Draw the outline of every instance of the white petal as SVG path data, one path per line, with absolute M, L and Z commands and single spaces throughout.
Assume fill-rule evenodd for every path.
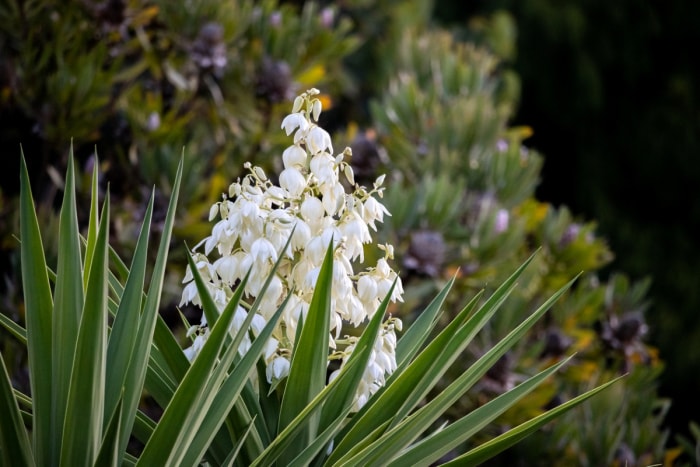
M 285 117 L 282 123 L 281 128 L 285 130 L 287 137 L 298 127 L 302 132 L 308 129 L 309 124 L 303 113 L 297 112 L 298 113 L 293 113 Z

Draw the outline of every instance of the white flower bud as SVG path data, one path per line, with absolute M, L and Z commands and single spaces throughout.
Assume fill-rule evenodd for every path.
M 300 111 L 302 107 L 304 102 L 304 98 L 301 96 L 297 96 L 294 101 L 293 106 L 292 113 L 296 113 Z
M 333 381 L 340 373 L 340 372 L 339 368 L 338 370 L 335 370 L 330 374 L 329 379 L 329 383 Z
M 208 333 L 203 335 L 198 335 L 194 340 L 192 345 L 184 350 L 185 356 L 191 361 L 197 356 L 206 341 L 207 337 L 208 337 Z
M 193 325 L 189 327 L 186 333 L 186 337 L 190 337 L 201 328 L 200 327 L 199 325 Z
M 266 175 L 262 168 L 255 166 L 253 169 L 257 177 L 262 181 L 266 181 L 267 179 Z
M 294 250 L 299 250 L 305 248 L 311 237 L 311 232 L 310 228 L 308 224 L 302 220 L 297 218 L 295 222 L 295 228 L 292 239 L 291 245 Z
M 349 183 L 354 186 L 355 185 L 354 172 L 350 164 L 345 164 L 344 167 L 344 174 Z
M 318 121 L 320 114 L 322 110 L 322 104 L 320 100 L 315 98 L 312 102 L 312 114 L 314 121 Z
M 218 215 L 219 211 L 219 203 L 216 203 L 212 205 L 209 212 L 208 220 L 211 221 Z
M 229 285 L 233 285 L 241 276 L 240 272 L 239 265 L 234 256 L 224 256 L 215 261 L 214 266 L 221 280 Z
M 320 185 L 335 185 L 338 180 L 337 174 L 333 159 L 326 154 L 320 154 L 313 157 L 310 163 L 310 169 L 313 174 L 318 180 Z
M 374 188 L 376 189 L 382 186 L 386 176 L 386 174 L 383 174 L 379 176 L 374 183 Z
M 280 187 L 274 186 L 270 186 L 266 194 L 268 198 L 276 204 L 281 204 L 286 201 L 286 195 L 284 191 Z

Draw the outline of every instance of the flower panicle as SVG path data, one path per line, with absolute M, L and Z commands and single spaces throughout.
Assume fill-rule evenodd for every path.
M 308 309 L 327 246 L 333 240 L 334 262 L 331 297 L 329 359 L 341 358 L 344 363 L 352 352 L 353 344 L 340 338 L 344 327 L 358 327 L 372 317 L 396 281 L 390 301 L 402 301 L 403 290 L 400 279 L 389 263 L 393 258 L 393 246 L 377 245 L 385 254 L 374 265 L 357 272 L 358 263 L 364 263 L 365 246 L 372 243 L 371 233 L 389 212 L 377 198 L 382 198 L 384 175 L 378 178 L 370 190 L 355 184 L 352 166 L 344 160 L 352 155 L 349 147 L 335 157 L 330 136 L 317 122 L 323 109 L 318 90 L 311 89 L 296 97 L 290 114 L 283 119 L 281 128 L 294 142 L 282 152 L 283 169 L 278 178 L 279 186 L 272 183 L 263 169 L 248 162 L 244 166 L 248 173 L 230 185 L 228 193 L 210 208 L 209 221 L 215 221 L 211 233 L 193 249 L 195 263 L 219 309 L 223 310 L 237 285 L 250 269 L 250 276 L 245 286 L 244 297 L 250 300 L 257 298 L 266 279 L 272 274 L 271 282 L 262 299 L 253 327 L 261 329 L 286 296 L 292 291 L 279 323 L 266 349 L 267 379 L 271 382 L 283 379 L 288 374 L 296 327 Z M 356 398 L 356 408 L 361 407 L 396 367 L 395 353 L 396 331 L 402 329 L 399 318 L 389 318 L 384 324 Z M 202 306 L 189 268 L 185 274 L 181 305 L 189 303 Z M 202 318 L 199 329 L 190 330 L 195 342 L 185 351 L 189 359 L 195 358 L 207 335 L 206 321 Z M 241 307 L 230 330 L 237 333 L 248 311 Z M 239 350 L 243 354 L 251 344 L 247 337 Z M 282 255 L 278 268 L 273 273 L 273 265 L 279 260 Z M 342 177 L 353 191 L 347 192 Z M 343 351 L 337 351 L 338 345 L 346 345 Z

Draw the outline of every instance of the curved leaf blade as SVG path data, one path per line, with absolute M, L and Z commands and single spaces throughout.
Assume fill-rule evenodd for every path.
M 283 430 L 321 391 L 325 386 L 329 343 L 330 321 L 330 309 L 333 273 L 333 248 L 331 240 L 327 249 L 317 280 L 313 296 L 298 339 L 295 344 L 289 374 L 287 378 L 287 388 L 283 396 L 279 421 L 279 431 Z M 309 443 L 314 437 L 320 420 L 315 416 L 310 419 L 305 430 L 302 429 L 301 438 L 295 447 L 302 447 Z M 289 453 L 295 455 L 301 452 L 293 448 L 297 452 Z M 292 388 L 304 388 L 304 390 L 292 390 Z
M 73 363 L 81 316 L 84 303 L 83 294 L 83 270 L 81 254 L 75 190 L 75 178 L 72 146 L 71 145 L 66 175 L 64 194 L 60 214 L 58 255 L 54 299 L 52 354 L 53 369 L 52 376 L 52 396 L 53 400 L 52 435 L 53 439 L 60 439 L 64 424 Z M 56 443 L 52 457 L 58 456 L 60 446 Z
M 61 449 L 61 464 L 75 466 L 92 465 L 97 455 L 102 438 L 106 365 L 107 321 L 108 312 L 107 297 L 107 255 L 109 215 L 109 194 L 104 200 L 103 215 L 95 245 L 82 314 L 78 333 L 63 430 Z
M 0 420 L 0 454 L 1 465 L 14 465 L 31 466 L 35 465 L 28 436 L 23 422 L 21 413 L 10 382 L 10 378 L 1 354 L 0 357 L 0 413 L 5 414 Z
M 51 378 L 52 372 L 52 329 L 53 299 L 49 282 L 44 250 L 30 186 L 24 154 L 22 154 L 20 180 L 20 232 L 21 242 L 20 249 L 22 282 L 24 286 L 24 298 L 26 313 L 27 342 L 31 392 L 33 399 L 33 447 L 37 457 L 36 461 L 38 465 L 49 465 L 57 463 L 58 459 L 50 456 L 53 439 L 51 431 L 51 420 L 53 411 L 51 394 L 52 388 Z
M 246 276 L 236 290 L 231 300 L 219 317 L 201 351 L 190 367 L 177 389 L 145 447 L 137 465 L 155 465 L 178 464 L 181 460 L 182 453 L 179 446 L 186 438 L 190 441 L 205 414 L 197 413 L 216 364 L 244 289 L 248 276 Z M 196 268 L 190 254 L 188 258 L 196 280 L 203 284 L 199 291 L 204 307 L 213 302 Z
M 454 467 L 459 466 L 464 467 L 477 466 L 506 449 L 514 445 L 540 428 L 544 425 L 552 421 L 565 412 L 587 400 L 604 390 L 624 377 L 624 375 L 619 377 L 580 395 L 514 428 L 447 463 L 442 465 Z

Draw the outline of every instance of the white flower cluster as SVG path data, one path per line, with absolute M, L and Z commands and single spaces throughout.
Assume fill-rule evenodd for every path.
M 283 120 L 282 127 L 288 136 L 293 133 L 293 144 L 282 153 L 284 169 L 279 176 L 279 186 L 272 183 L 261 168 L 247 163 L 248 175 L 230 186 L 228 195 L 210 209 L 210 220 L 220 219 L 213 227 L 211 235 L 203 240 L 193 251 L 196 265 L 220 311 L 225 307 L 235 287 L 250 269 L 251 273 L 244 292 L 247 299 L 256 299 L 280 254 L 281 259 L 252 324 L 253 332 L 257 334 L 291 290 L 292 294 L 265 352 L 268 382 L 278 381 L 288 374 L 297 325 L 308 309 L 326 249 L 332 238 L 334 247 L 329 358 L 340 358 L 345 362 L 352 351 L 355 338 L 341 339 L 343 325 L 357 327 L 372 317 L 393 283 L 397 281 L 391 297 L 392 301 L 402 301 L 403 290 L 400 280 L 387 261 L 393 258 L 393 246 L 378 245 L 385 253 L 375 266 L 355 273 L 353 265 L 356 261 L 364 262 L 364 245 L 372 242 L 371 233 L 389 212 L 373 195 L 382 196 L 383 175 L 376 180 L 371 190 L 355 185 L 352 168 L 343 158 L 352 154 L 349 149 L 334 157 L 330 135 L 317 124 L 322 105 L 314 88 L 295 98 L 292 113 Z M 384 383 L 385 376 L 395 370 L 395 329 L 401 330 L 401 321 L 390 317 L 384 323 L 356 400 L 357 409 Z M 209 334 L 204 317 L 201 325 L 191 327 L 188 336 L 196 335 L 193 344 L 184 351 L 190 360 L 195 357 Z M 181 304 L 191 303 L 202 306 L 191 272 L 188 268 L 185 278 Z M 237 333 L 248 312 L 242 307 L 237 310 L 231 332 Z M 340 174 L 355 191 L 347 193 Z M 238 351 L 245 352 L 251 344 L 248 338 Z M 215 249 L 218 257 L 212 263 L 208 257 Z M 348 344 L 343 350 L 336 347 L 343 343 Z

